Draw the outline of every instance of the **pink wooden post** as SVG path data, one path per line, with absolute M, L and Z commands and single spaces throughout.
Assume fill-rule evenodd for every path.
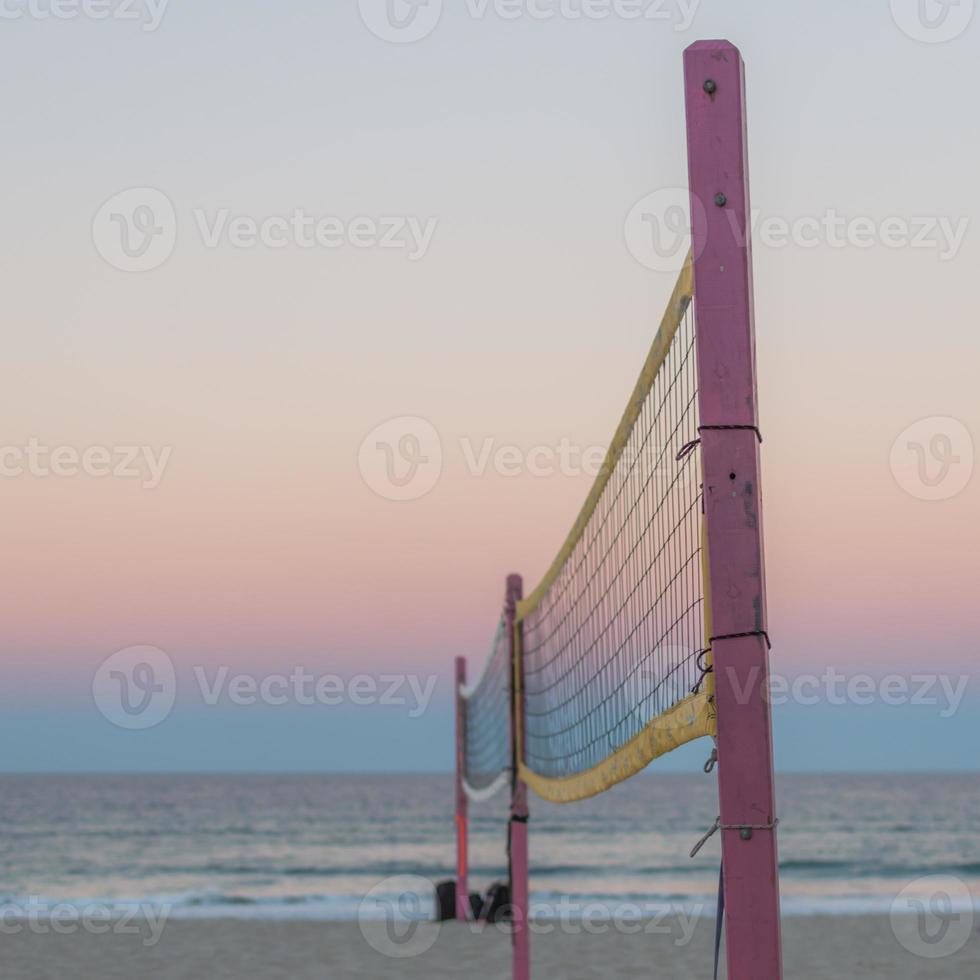
M 456 874 L 456 918 L 461 921 L 466 921 L 469 917 L 468 876 L 468 802 L 463 784 L 465 772 L 465 704 L 460 692 L 466 681 L 466 660 L 458 656 L 455 661 L 456 731 L 456 816 L 457 863 Z
M 699 41 L 686 50 L 684 60 L 694 265 L 694 285 L 708 570 L 718 725 L 719 782 L 729 980 L 778 980 L 782 975 L 771 718 L 768 700 L 768 645 L 762 533 L 754 326 L 743 61 L 738 50 L 727 41 Z
M 530 958 L 528 918 L 529 914 L 528 797 L 526 784 L 517 777 L 518 752 L 523 741 L 523 732 L 519 733 L 516 728 L 517 714 L 516 710 L 517 672 L 520 668 L 515 632 L 516 604 L 523 596 L 523 583 L 520 575 L 509 575 L 507 581 L 505 623 L 511 646 L 513 704 L 511 714 L 511 735 L 513 770 L 510 830 L 511 895 L 513 940 L 512 980 L 530 980 Z

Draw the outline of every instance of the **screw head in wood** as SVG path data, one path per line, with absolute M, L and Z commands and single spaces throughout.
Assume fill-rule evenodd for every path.
M 704 82 L 703 87 L 704 91 L 709 94 L 713 94 L 717 91 L 717 86 L 714 80 L 708 79 Z

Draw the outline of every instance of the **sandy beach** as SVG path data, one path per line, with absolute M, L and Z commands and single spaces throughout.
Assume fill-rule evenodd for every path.
M 278 922 L 230 920 L 198 921 L 168 921 L 157 944 L 147 947 L 148 929 L 142 935 L 40 934 L 25 929 L 0 941 L 0 975 L 6 980 L 63 980 L 67 977 L 107 980 L 278 980 L 369 980 L 391 978 L 426 980 L 478 977 L 482 980 L 509 980 L 509 936 L 491 927 L 476 931 L 451 923 L 439 928 L 425 924 L 412 940 L 412 953 L 432 943 L 430 948 L 406 958 L 392 958 L 374 950 L 357 923 Z M 980 975 L 980 939 L 975 928 L 966 946 L 951 955 L 933 959 L 912 954 L 898 942 L 886 917 L 790 918 L 784 923 L 785 977 L 802 980 L 962 978 Z M 659 923 L 660 934 L 538 934 L 533 941 L 533 975 L 544 980 L 597 980 L 647 977 L 668 980 L 710 976 L 714 922 L 704 918 L 687 934 L 676 924 Z M 384 943 L 384 934 L 375 934 L 372 941 Z

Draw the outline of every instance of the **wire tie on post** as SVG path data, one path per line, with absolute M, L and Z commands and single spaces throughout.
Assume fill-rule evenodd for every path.
M 701 425 L 698 430 L 699 432 L 708 431 L 738 431 L 742 430 L 755 432 L 760 444 L 764 441 L 759 428 L 753 425 L 737 424 L 730 425 L 726 424 L 719 424 L 717 425 Z
M 766 630 L 755 630 L 746 632 L 712 636 L 709 640 L 709 648 L 714 642 L 724 640 L 736 639 L 756 636 L 760 636 L 765 639 L 768 649 L 772 651 L 772 643 Z
M 704 835 L 695 845 L 690 852 L 690 856 L 693 860 L 708 841 L 721 827 L 721 818 L 719 816 L 708 831 Z
M 713 835 L 718 831 L 735 830 L 739 831 L 744 841 L 752 840 L 752 832 L 756 830 L 765 830 L 774 831 L 779 823 L 778 819 L 768 824 L 722 824 L 720 815 L 712 826 L 696 844 L 690 853 L 690 857 L 694 858 Z
M 712 751 L 711 755 L 704 765 L 703 769 L 706 774 L 711 774 L 718 762 L 718 751 L 716 747 Z

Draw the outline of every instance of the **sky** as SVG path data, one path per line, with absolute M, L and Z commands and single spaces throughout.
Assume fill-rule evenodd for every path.
M 742 0 L 651 3 L 637 20 L 630 0 L 394 4 L 392 21 L 382 0 L 224 4 L 6 1 L 0 20 L 0 73 L 7 93 L 0 247 L 6 324 L 0 404 L 0 536 L 7 572 L 0 595 L 0 770 L 440 770 L 452 765 L 452 658 L 480 664 L 492 640 L 507 573 L 521 572 L 529 589 L 551 562 L 592 480 L 582 461 L 543 474 L 564 444 L 584 453 L 610 439 L 677 275 L 637 237 L 636 216 L 686 187 L 682 50 L 696 39 L 726 37 L 741 48 L 747 72 L 764 509 L 773 669 L 785 677 L 902 677 L 908 696 L 824 697 L 775 704 L 777 765 L 785 770 L 974 768 L 980 714 L 975 587 L 980 571 L 980 484 L 972 472 L 980 424 L 978 120 L 972 102 L 980 37 L 971 0 L 921 19 L 917 0 L 829 0 L 819 6 Z M 103 703 L 116 665 L 171 664 L 175 702 L 154 727 L 138 728 Z M 258 704 L 234 703 L 216 678 L 267 678 L 296 672 L 341 681 L 341 704 Z M 350 693 L 352 678 L 402 674 L 419 685 L 392 694 Z M 424 457 L 419 484 L 388 480 L 381 442 L 402 461 Z M 703 761 L 701 744 L 656 765 L 687 770 Z M 913 678 L 932 672 L 931 694 Z

